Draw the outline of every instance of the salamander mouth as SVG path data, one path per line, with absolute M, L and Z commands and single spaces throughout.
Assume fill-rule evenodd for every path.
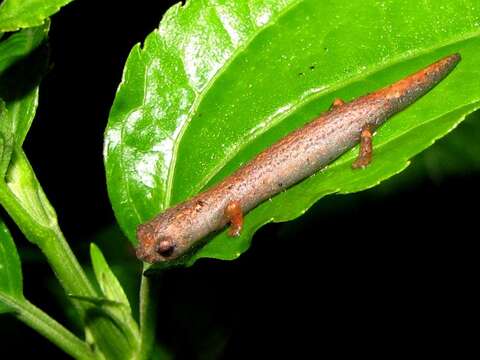
M 149 251 L 144 247 L 143 247 L 141 243 L 136 249 L 136 255 L 139 260 L 152 264 L 160 260 L 158 255 L 154 252 Z

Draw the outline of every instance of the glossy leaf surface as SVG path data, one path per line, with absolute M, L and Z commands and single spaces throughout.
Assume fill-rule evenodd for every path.
M 131 241 L 135 243 L 135 227 L 164 209 L 188 198 L 230 174 L 260 151 L 329 108 L 333 98 L 350 100 L 396 81 L 451 53 L 460 52 L 463 60 L 450 76 L 423 98 L 385 124 L 375 138 L 375 161 L 363 171 L 353 171 L 350 166 L 357 150 L 352 150 L 318 173 L 257 207 L 247 215 L 244 229 L 240 237 L 232 239 L 224 231 L 212 236 L 208 244 L 186 261 L 190 263 L 201 257 L 233 259 L 246 250 L 256 229 L 271 221 L 287 221 L 300 215 L 319 199 L 328 194 L 359 191 L 373 186 L 404 169 L 410 158 L 453 129 L 465 116 L 478 108 L 480 99 L 480 4 L 476 1 L 353 1 L 345 2 L 308 0 L 286 1 L 190 1 L 184 7 L 176 6 L 165 15 L 158 30 L 148 36 L 143 47 L 135 46 L 127 61 L 122 82 L 113 105 L 106 134 L 105 157 L 110 198 L 119 223 Z

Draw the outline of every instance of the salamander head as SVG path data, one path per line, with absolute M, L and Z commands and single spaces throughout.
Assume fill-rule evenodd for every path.
M 177 246 L 176 242 L 173 238 L 166 236 L 157 233 L 152 225 L 147 223 L 140 225 L 137 229 L 137 239 L 139 240 L 139 244 L 136 250 L 136 256 L 141 260 L 150 263 L 154 263 L 171 259 L 175 257 Z

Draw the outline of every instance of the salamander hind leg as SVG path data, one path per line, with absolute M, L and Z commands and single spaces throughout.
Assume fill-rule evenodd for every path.
M 362 169 L 369 165 L 372 159 L 372 154 L 373 148 L 372 144 L 373 130 L 372 125 L 366 124 L 362 130 L 360 136 L 360 147 L 359 154 L 356 160 L 353 162 L 352 167 L 354 169 Z
M 232 237 L 239 236 L 243 226 L 243 214 L 240 203 L 237 201 L 232 201 L 226 206 L 225 211 L 225 215 L 229 221 L 230 227 L 228 231 L 228 235 Z

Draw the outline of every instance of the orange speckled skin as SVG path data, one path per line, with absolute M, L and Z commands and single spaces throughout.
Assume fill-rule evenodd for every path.
M 139 226 L 137 232 L 139 243 L 136 252 L 139 259 L 151 263 L 174 259 L 188 251 L 192 246 L 207 235 L 224 227 L 229 221 L 224 209 L 234 201 L 239 205 L 245 214 L 260 203 L 301 180 L 313 174 L 359 142 L 361 130 L 370 125 L 372 131 L 394 114 L 402 110 L 430 90 L 452 70 L 460 60 L 460 54 L 453 54 L 442 59 L 424 69 L 389 86 L 355 100 L 335 106 L 315 120 L 296 130 L 265 150 L 220 183 L 188 200 L 168 209 L 151 220 Z M 165 251 L 168 244 L 172 247 Z

